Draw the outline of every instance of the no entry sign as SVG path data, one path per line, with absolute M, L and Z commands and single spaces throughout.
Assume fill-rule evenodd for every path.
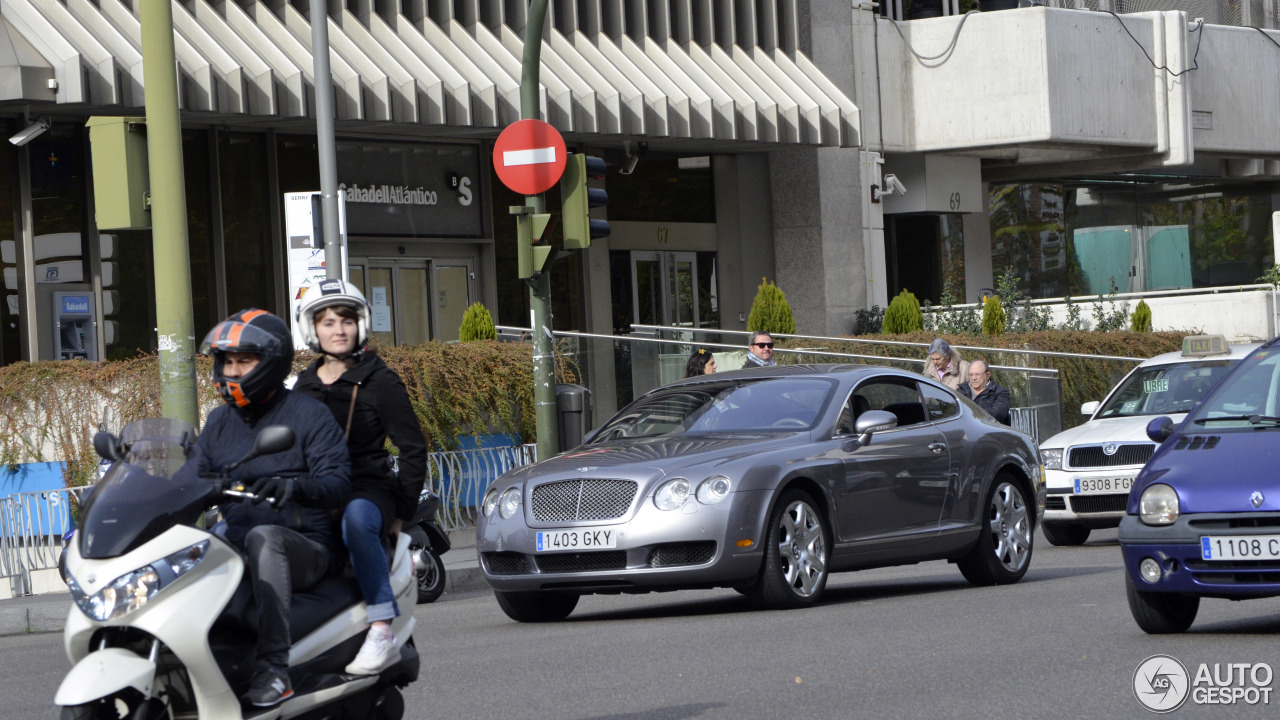
M 564 141 L 557 130 L 546 122 L 536 119 L 525 119 L 514 123 L 505 128 L 495 143 L 493 157 L 494 166 L 499 178 L 505 186 L 522 195 L 535 195 L 550 189 L 561 179 L 566 163 L 566 149 Z

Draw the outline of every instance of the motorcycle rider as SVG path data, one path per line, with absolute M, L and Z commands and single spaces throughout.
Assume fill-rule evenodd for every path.
M 234 499 L 219 506 L 227 524 L 226 539 L 244 554 L 259 615 L 255 673 L 243 701 L 258 707 L 274 706 L 294 693 L 288 673 L 288 657 L 291 644 L 289 615 L 292 592 L 310 587 L 341 565 L 344 553 L 333 529 L 330 511 L 344 506 L 350 492 L 348 455 L 341 428 L 321 403 L 285 388 L 284 381 L 290 371 L 294 353 L 290 329 L 281 318 L 261 309 L 247 309 L 234 314 L 210 330 L 199 351 L 214 360 L 213 374 L 216 390 L 226 404 L 211 411 L 197 442 L 195 460 L 201 474 L 214 474 L 245 455 L 252 447 L 259 427 L 282 424 L 294 430 L 296 441 L 291 450 L 257 457 L 232 470 L 230 479 L 244 484 L 257 498 L 251 503 Z
M 381 538 L 398 533 L 402 525 L 413 518 L 424 483 L 427 454 L 426 441 L 406 390 L 399 376 L 367 348 L 371 318 L 370 306 L 358 288 L 342 279 L 324 279 L 305 288 L 296 312 L 296 327 L 309 348 L 321 356 L 300 374 L 294 390 L 323 402 L 344 429 L 352 462 L 352 496 L 343 513 L 342 532 L 366 607 L 370 627 L 360 652 L 345 669 L 349 674 L 371 675 L 382 671 L 400 657 L 390 622 L 399 614 L 390 584 L 387 559 Z M 398 474 L 385 447 L 388 436 L 399 451 Z

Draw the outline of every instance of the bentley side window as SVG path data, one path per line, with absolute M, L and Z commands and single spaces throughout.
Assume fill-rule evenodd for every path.
M 924 396 L 926 408 L 930 421 L 936 421 L 959 415 L 959 404 L 957 399 L 945 391 L 928 384 L 921 383 L 920 388 Z
M 883 377 L 874 378 L 858 387 L 851 395 L 845 409 L 841 416 L 838 428 L 842 428 L 847 414 L 849 429 L 837 431 L 851 433 L 858 416 L 867 410 L 883 410 L 894 414 L 898 419 L 898 427 L 924 423 L 929 419 L 921 400 L 921 396 L 915 382 L 905 378 Z

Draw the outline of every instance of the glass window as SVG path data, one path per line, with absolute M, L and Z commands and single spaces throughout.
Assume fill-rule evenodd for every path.
M 592 149 L 589 153 L 606 159 L 607 169 L 604 186 L 609 196 L 607 219 L 614 221 L 715 223 L 716 219 L 713 176 L 709 157 L 706 162 L 686 163 L 687 168 L 680 168 L 681 155 L 651 151 L 641 154 L 631 174 L 623 175 L 617 171 L 628 163 L 622 150 L 611 147 L 607 150 Z
M 959 411 L 959 404 L 957 398 L 948 392 L 934 386 L 920 382 L 919 386 L 923 394 L 929 419 L 933 421 L 945 419 L 958 415 Z
M 1204 402 L 1192 416 L 1191 424 L 1212 431 L 1227 429 L 1252 429 L 1260 427 L 1275 427 L 1280 423 L 1280 353 L 1275 348 L 1263 348 L 1241 361 L 1242 366 L 1230 375 Z
M 896 415 L 899 427 L 922 423 L 926 421 L 925 409 L 915 382 L 902 378 L 875 378 L 860 385 L 849 399 L 853 409 L 853 423 L 859 415 L 867 410 L 882 410 Z
M 252 306 L 280 313 L 277 307 L 275 254 L 272 247 L 277 235 L 272 229 L 269 196 L 272 189 L 268 180 L 266 139 L 264 135 L 243 133 L 219 134 L 218 143 L 226 291 L 229 313 Z M 317 167 L 314 154 L 309 165 Z M 282 157 L 280 164 L 283 172 L 286 163 Z M 283 188 L 284 192 L 301 188 Z
M 1205 393 L 1217 383 L 1234 362 L 1226 360 L 1186 362 L 1137 369 L 1125 379 L 1100 411 L 1097 417 L 1123 417 L 1189 412 Z

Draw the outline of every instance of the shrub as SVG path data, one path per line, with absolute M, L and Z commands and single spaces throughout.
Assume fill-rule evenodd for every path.
M 870 309 L 863 309 L 855 311 L 854 325 L 852 331 L 852 335 L 877 334 L 882 332 L 884 317 L 884 309 L 874 303 Z
M 884 314 L 883 327 L 883 332 L 896 334 L 919 331 L 923 329 L 923 317 L 919 303 L 913 293 L 903 289 L 899 294 L 891 300 Z
M 793 313 L 782 290 L 763 277 L 759 286 L 748 317 L 747 330 L 785 334 L 794 334 L 796 329 Z
M 1130 319 L 1130 330 L 1134 332 L 1151 332 L 1152 328 L 1152 318 L 1150 309 L 1143 299 L 1139 301 Z
M 460 341 L 467 342 L 477 340 L 495 340 L 497 336 L 495 326 L 490 313 L 482 303 L 476 302 L 469 306 L 464 313 L 460 329 Z
M 991 295 L 984 300 L 982 315 L 982 330 L 985 335 L 996 336 L 1001 335 L 1005 328 L 1005 314 L 999 295 Z

